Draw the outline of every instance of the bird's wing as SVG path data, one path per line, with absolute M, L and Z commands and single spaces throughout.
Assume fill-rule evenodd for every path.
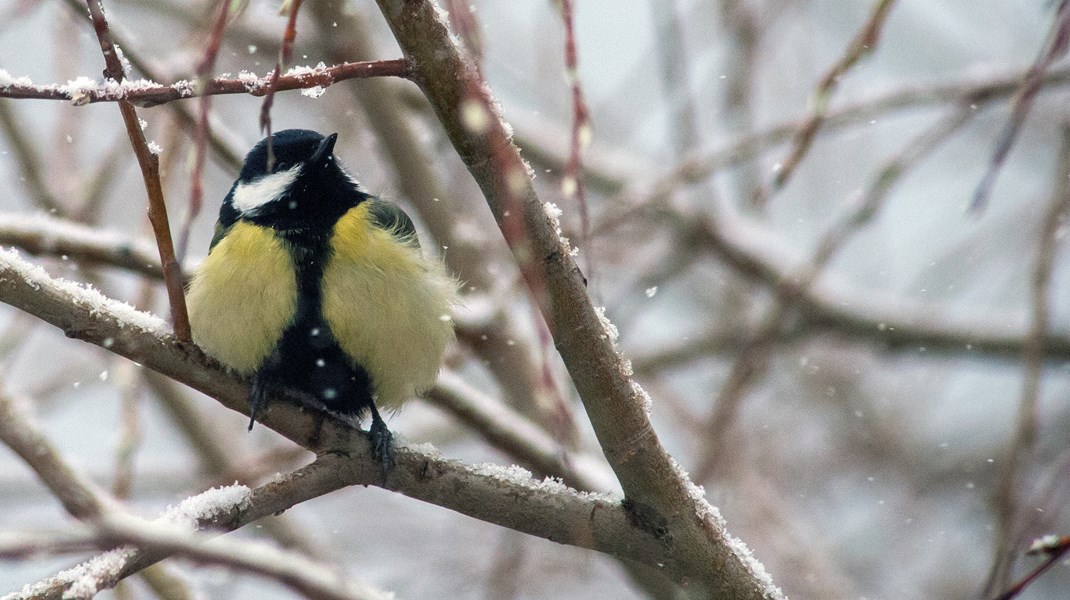
M 400 241 L 410 243 L 419 247 L 419 242 L 413 222 L 405 212 L 395 204 L 389 201 L 375 198 L 369 200 L 369 214 L 374 225 L 390 233 Z
M 239 213 L 233 206 L 233 196 L 238 184 L 237 180 L 226 196 L 221 206 L 219 216 L 215 226 L 214 234 L 209 247 L 209 252 L 224 238 L 238 219 Z
M 217 243 L 223 239 L 230 230 L 231 226 L 224 225 L 221 221 L 217 221 L 214 231 L 214 234 L 209 247 L 209 253 L 215 247 Z

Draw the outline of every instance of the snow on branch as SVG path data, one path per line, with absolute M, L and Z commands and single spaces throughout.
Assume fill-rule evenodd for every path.
M 228 74 L 201 83 L 189 80 L 181 80 L 168 85 L 144 79 L 126 79 L 120 82 L 110 79 L 99 81 L 82 76 L 62 84 L 36 84 L 27 77 L 15 77 L 5 70 L 0 68 L 0 97 L 20 99 L 42 99 L 68 101 L 76 107 L 94 103 L 128 101 L 140 107 L 154 106 L 178 100 L 209 95 L 240 94 L 262 96 L 268 94 L 271 77 L 243 71 L 233 78 Z M 410 71 L 408 60 L 403 59 L 351 62 L 328 66 L 320 63 L 314 67 L 296 66 L 279 76 L 276 89 L 282 91 L 301 89 L 313 96 L 319 95 L 323 89 L 337 82 L 351 79 L 390 76 L 407 78 Z
M 367 435 L 350 425 L 290 402 L 276 401 L 264 417 L 263 424 L 322 457 L 310 466 L 301 489 L 308 499 L 351 485 L 377 485 L 487 522 L 557 542 L 593 550 L 655 566 L 680 581 L 693 576 L 693 560 L 685 547 L 657 537 L 615 498 L 575 491 L 551 479 L 539 481 L 522 469 L 505 469 L 497 465 L 468 465 L 441 457 L 434 450 L 403 445 L 397 449 L 396 466 L 385 483 L 381 479 L 379 462 L 372 458 Z M 172 337 L 163 321 L 78 284 L 50 277 L 42 268 L 25 262 L 15 251 L 0 250 L 0 300 L 63 329 L 68 336 L 101 346 L 213 397 L 232 410 L 248 415 L 248 384 L 223 371 L 203 355 Z M 252 509 L 241 512 L 242 525 L 258 517 Z M 255 491 L 250 500 L 251 507 L 266 506 L 257 502 Z M 260 517 L 281 510 L 274 507 Z

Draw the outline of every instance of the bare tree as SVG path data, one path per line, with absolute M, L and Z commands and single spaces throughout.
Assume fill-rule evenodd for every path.
M 1 218 L 0 280 L 0 365 L 0 439 L 15 455 L 0 462 L 0 578 L 14 598 L 119 597 L 258 597 L 274 585 L 309 598 L 454 597 L 730 598 L 831 597 L 1027 597 L 1063 587 L 1065 574 L 1047 570 L 1070 546 L 1066 538 L 1045 538 L 1022 558 L 1038 535 L 1068 532 L 1064 393 L 1070 333 L 1059 306 L 1068 282 L 1061 266 L 1070 166 L 1070 127 L 1065 110 L 1070 3 L 1021 9 L 1009 1 L 964 14 L 894 2 L 751 0 L 607 7 L 568 0 L 531 6 L 422 0 L 287 3 L 63 1 L 9 6 L 0 39 L 0 116 L 9 186 Z M 339 153 L 365 186 L 403 203 L 417 219 L 426 250 L 439 255 L 464 285 L 455 345 L 434 389 L 393 420 L 404 439 L 385 481 L 363 432 L 284 397 L 248 435 L 249 383 L 221 369 L 191 344 L 183 283 L 205 252 L 216 208 L 248 148 L 263 134 L 287 126 L 339 132 Z

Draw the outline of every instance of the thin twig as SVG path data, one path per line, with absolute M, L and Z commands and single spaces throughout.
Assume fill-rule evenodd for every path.
M 51 190 L 43 170 L 48 166 L 42 163 L 41 156 L 30 137 L 22 128 L 22 124 L 16 115 L 14 105 L 6 101 L 0 101 L 0 124 L 10 143 L 20 167 L 23 181 L 35 203 L 50 214 L 66 217 L 67 210 Z
M 1033 454 L 1039 427 L 1038 419 L 1039 401 L 1051 315 L 1051 277 L 1054 266 L 1059 236 L 1070 208 L 1070 184 L 1067 173 L 1070 168 L 1070 124 L 1064 123 L 1062 131 L 1062 146 L 1058 164 L 1053 199 L 1040 225 L 1035 259 L 1030 282 L 1031 325 L 1022 350 L 1023 374 L 1015 430 L 997 487 L 994 500 L 997 517 L 997 533 L 995 558 L 986 582 L 986 593 L 1005 588 L 1009 582 L 1020 539 L 1015 534 L 1019 520 L 1023 518 L 1022 507 L 1020 502 L 1024 473 Z
M 122 100 L 119 105 L 131 144 L 140 165 L 148 197 L 148 214 L 156 240 L 172 315 L 172 324 L 175 334 L 180 341 L 187 342 L 191 340 L 190 326 L 184 298 L 182 275 L 173 245 L 159 172 L 158 158 L 149 147 L 134 107 L 129 101 Z M 87 0 L 91 18 L 107 66 L 105 72 L 110 79 L 121 83 L 125 78 L 117 47 L 113 44 L 100 0 Z
M 259 119 L 260 130 L 267 138 L 267 171 L 271 171 L 274 164 L 274 158 L 271 121 L 271 109 L 274 102 L 274 97 L 278 87 L 282 66 L 289 65 L 292 55 L 294 42 L 296 38 L 296 28 L 297 16 L 303 0 L 289 0 L 282 6 L 289 8 L 289 15 L 280 48 L 279 57 L 271 76 L 267 93 L 262 104 Z
M 845 216 L 832 224 L 820 240 L 809 261 L 775 287 L 776 298 L 773 305 L 761 319 L 757 332 L 739 353 L 715 402 L 704 430 L 710 432 L 695 475 L 698 481 L 707 481 L 729 457 L 727 451 L 730 447 L 728 434 L 736 419 L 747 389 L 764 369 L 770 356 L 773 343 L 790 311 L 852 236 L 873 219 L 885 202 L 892 187 L 905 173 L 943 143 L 973 115 L 972 111 L 966 107 L 939 121 L 914 139 L 902 150 L 886 162 L 866 191 L 854 204 Z
M 579 204 L 582 230 L 581 243 L 585 243 L 590 233 L 590 221 L 582 177 L 582 153 L 589 144 L 592 136 L 589 112 L 584 97 L 579 72 L 574 21 L 573 0 L 560 0 L 560 8 L 565 34 L 565 65 L 567 78 L 571 91 L 573 117 L 568 161 L 562 183 L 563 194 L 566 199 L 575 198 Z
M 1051 541 L 1044 539 L 1035 541 L 1034 545 L 1041 545 L 1039 549 L 1032 549 L 1026 554 L 1047 554 L 1047 559 L 1011 586 L 1004 592 L 993 598 L 993 600 L 1011 600 L 1021 594 L 1029 585 L 1063 558 L 1070 549 L 1070 537 L 1065 536 Z
M 607 193 L 618 194 L 617 201 L 609 203 L 613 208 L 609 223 L 620 224 L 635 209 L 646 206 L 686 186 L 699 184 L 722 170 L 738 166 L 761 155 L 767 147 L 790 141 L 806 124 L 806 117 L 779 122 L 759 131 L 741 134 L 682 161 L 668 172 L 659 175 L 653 165 L 614 147 L 600 146 L 596 139 L 586 153 L 583 167 L 586 181 Z M 855 124 L 911 108 L 951 105 L 974 105 L 979 109 L 1016 93 L 1024 74 L 1019 70 L 985 76 L 967 75 L 940 81 L 905 85 L 893 90 L 829 109 L 816 135 L 838 131 Z M 516 141 L 532 164 L 557 172 L 564 171 L 568 155 L 558 150 L 567 145 L 568 131 L 550 120 L 520 113 L 511 117 Z M 1042 76 L 1041 88 L 1066 86 L 1070 81 L 1070 69 L 1054 69 Z M 407 105 L 415 109 L 426 109 L 425 101 L 415 93 L 401 94 Z M 593 235 L 604 235 L 609 226 L 597 218 Z M 620 205 L 631 196 L 640 198 L 631 202 L 632 209 Z M 637 181 L 641 186 L 627 185 Z
M 189 202 L 183 215 L 182 223 L 179 229 L 177 248 L 177 257 L 179 261 L 184 260 L 188 247 L 189 236 L 193 221 L 200 212 L 203 202 L 203 172 L 208 140 L 210 136 L 210 123 L 209 118 L 212 95 L 202 95 L 199 100 L 197 128 L 194 137 L 194 157 L 191 175 Z M 231 4 L 231 0 L 218 0 L 218 13 L 201 60 L 197 64 L 195 72 L 198 85 L 202 85 L 207 81 L 216 61 L 217 56 L 222 44 Z
M 979 184 L 971 201 L 970 208 L 972 212 L 983 210 L 986 205 L 997 176 L 1006 160 L 1022 126 L 1026 119 L 1046 75 L 1052 64 L 1065 53 L 1070 43 L 1070 2 L 1062 0 L 1054 17 L 1051 31 L 1044 48 L 1036 60 L 1027 72 L 1013 100 L 1010 118 L 997 140 L 996 147 L 987 169 Z
M 656 208 L 681 189 L 702 183 L 715 174 L 754 158 L 765 148 L 792 139 L 806 124 L 806 120 L 793 119 L 754 133 L 739 136 L 715 149 L 684 161 L 660 176 L 652 175 L 640 178 L 641 186 L 630 186 L 619 193 L 615 201 L 609 203 L 613 211 L 599 220 L 594 232 L 596 236 L 604 235 L 632 219 L 636 214 Z M 1015 93 L 1023 76 L 1020 70 L 982 79 L 968 78 L 948 83 L 913 85 L 843 106 L 828 113 L 818 134 L 839 130 L 866 120 L 898 111 L 919 107 L 948 105 L 969 106 L 978 110 Z M 1070 84 L 1070 69 L 1049 71 L 1043 78 L 1042 86 L 1059 87 Z
M 868 20 L 852 41 L 838 61 L 822 76 L 811 99 L 811 112 L 802 128 L 795 135 L 793 145 L 785 159 L 780 162 L 772 183 L 774 193 L 785 186 L 809 150 L 818 131 L 825 119 L 830 100 L 838 85 L 840 80 L 859 60 L 873 52 L 877 45 L 885 22 L 896 0 L 878 0 Z M 760 190 L 757 204 L 764 204 L 764 191 Z

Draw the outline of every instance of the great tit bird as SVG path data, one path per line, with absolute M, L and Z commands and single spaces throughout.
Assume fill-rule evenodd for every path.
M 326 136 L 307 130 L 292 129 L 275 133 L 257 144 L 247 155 L 239 176 L 224 199 L 208 255 L 190 281 L 187 297 L 193 339 L 204 351 L 230 369 L 252 379 L 250 428 L 267 406 L 269 394 L 280 387 L 292 388 L 322 403 L 323 408 L 360 419 L 370 413 L 373 452 L 387 469 L 392 462 L 392 436 L 377 408 L 393 409 L 434 382 L 446 347 L 455 336 L 449 314 L 459 286 L 439 260 L 422 255 L 412 221 L 397 205 L 368 194 L 333 155 L 337 134 Z

